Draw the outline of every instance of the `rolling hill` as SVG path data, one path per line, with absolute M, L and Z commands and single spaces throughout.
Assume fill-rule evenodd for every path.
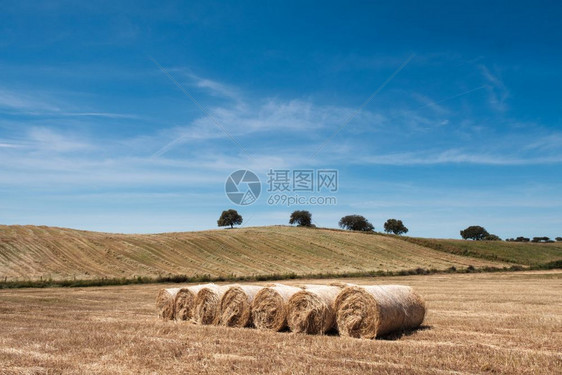
M 400 237 L 325 229 L 312 229 L 281 226 L 241 228 L 232 230 L 212 230 L 208 231 L 137 235 L 94 232 L 52 227 L 24 226 L 0 226 L 0 276 L 2 280 L 34 280 L 51 278 L 55 280 L 71 279 L 128 278 L 139 276 L 155 277 L 169 275 L 247 276 L 294 273 L 298 275 L 321 273 L 331 274 L 368 271 L 396 271 L 416 268 L 437 269 L 492 266 L 501 267 L 516 264 L 533 264 L 520 261 L 516 258 L 493 258 L 486 252 L 483 259 L 476 250 L 469 256 L 451 246 L 436 247 L 434 243 L 412 243 Z M 541 260 L 562 259 L 562 248 L 561 244 L 533 245 L 537 250 L 549 249 Z M 502 243 L 501 246 L 513 247 L 520 244 Z M 476 246 L 469 241 L 460 241 L 469 246 Z

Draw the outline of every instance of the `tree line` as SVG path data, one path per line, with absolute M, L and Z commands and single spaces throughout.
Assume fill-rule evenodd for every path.
M 375 230 L 374 226 L 363 216 L 359 215 L 348 215 L 341 218 L 338 223 L 340 228 L 354 231 L 371 232 Z M 466 228 L 460 231 L 461 237 L 466 240 L 487 241 L 503 241 L 500 237 L 494 234 L 489 233 L 484 227 L 475 225 Z M 289 224 L 304 227 L 316 227 L 312 222 L 312 215 L 309 211 L 303 210 L 296 210 L 291 213 L 289 220 Z M 219 227 L 228 226 L 241 225 L 243 221 L 242 217 L 235 209 L 231 209 L 223 211 L 217 222 Z M 408 229 L 401 220 L 395 219 L 388 219 L 384 224 L 384 232 L 400 235 L 407 233 Z M 514 242 L 550 243 L 555 242 L 548 237 L 533 237 L 533 239 L 521 237 L 509 238 L 505 241 Z M 562 237 L 556 237 L 555 240 L 561 242 Z
M 348 215 L 341 218 L 338 224 L 343 229 L 358 231 L 369 232 L 374 231 L 374 227 L 364 216 L 358 215 Z M 217 222 L 219 227 L 229 226 L 232 228 L 236 225 L 241 225 L 243 221 L 242 217 L 235 209 L 231 209 L 223 211 Z M 305 210 L 298 210 L 291 213 L 289 220 L 289 224 L 304 227 L 316 227 L 312 222 L 312 216 L 310 212 Z M 388 219 L 384 224 L 384 228 L 385 232 L 399 235 L 407 233 L 408 229 L 401 220 L 393 219 Z

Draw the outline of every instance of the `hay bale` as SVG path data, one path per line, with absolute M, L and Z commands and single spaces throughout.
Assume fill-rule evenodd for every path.
M 181 288 L 177 293 L 175 299 L 175 316 L 176 320 L 190 320 L 193 318 L 194 304 L 197 293 L 203 288 L 214 284 L 198 284 L 200 285 L 195 285 Z
M 287 327 L 287 305 L 290 298 L 296 293 L 303 289 L 285 285 L 279 284 L 274 286 L 264 288 L 257 293 L 252 304 L 252 315 L 253 323 L 257 329 L 279 331 Z
M 222 297 L 220 307 L 220 315 L 219 324 L 231 327 L 246 327 L 252 325 L 251 305 L 256 295 L 263 287 L 259 286 L 245 285 L 234 285 L 229 287 Z
M 196 296 L 194 303 L 193 319 L 195 323 L 204 325 L 217 324 L 220 317 L 220 302 L 222 297 L 230 285 L 224 286 L 219 286 L 212 284 L 200 289 Z
M 314 285 L 307 285 L 304 290 L 296 293 L 292 296 L 288 302 L 288 306 L 287 323 L 292 332 L 298 333 L 319 334 L 323 334 L 334 328 L 335 328 L 336 318 L 334 303 L 342 288 L 336 286 Z
M 372 339 L 395 331 L 415 328 L 422 324 L 425 314 L 425 302 L 413 289 L 407 286 L 395 285 L 383 285 L 379 286 L 350 286 L 343 289 L 336 299 L 335 304 L 337 325 L 340 335 Z
M 156 300 L 156 307 L 160 318 L 166 320 L 175 320 L 175 297 L 181 288 L 169 288 L 167 289 L 162 289 L 158 292 Z

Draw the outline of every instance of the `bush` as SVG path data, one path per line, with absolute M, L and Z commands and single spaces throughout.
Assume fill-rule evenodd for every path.
M 502 239 L 498 236 L 494 234 L 488 234 L 488 235 L 482 238 L 482 240 L 489 241 L 502 241 Z
M 548 243 L 552 242 L 549 237 L 544 236 L 542 237 L 533 237 L 532 242 L 537 243 Z

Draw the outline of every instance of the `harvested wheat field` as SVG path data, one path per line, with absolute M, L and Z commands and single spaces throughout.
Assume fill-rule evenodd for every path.
M 299 275 L 367 271 L 398 271 L 420 267 L 443 270 L 452 267 L 465 268 L 471 265 L 478 268 L 488 266 L 500 267 L 509 266 L 514 263 L 497 260 L 487 260 L 439 251 L 408 242 L 396 237 L 335 230 L 298 228 L 278 226 L 241 228 L 234 230 L 214 230 L 191 232 L 133 235 L 93 232 L 51 227 L 23 226 L 0 226 L 0 278 L 10 280 L 30 280 L 51 279 L 56 280 L 114 278 L 134 278 L 138 276 L 157 277 L 163 275 L 209 275 L 214 277 L 230 275 L 241 276 L 283 274 L 295 273 Z M 532 251 L 537 253 L 543 249 L 551 249 L 555 260 L 560 259 L 562 251 L 560 243 L 549 246 L 535 246 Z
M 216 326 L 200 326 L 185 322 L 164 321 L 158 318 L 153 299 L 163 287 L 174 288 L 178 285 L 150 285 L 72 289 L 34 289 L 0 290 L 0 374 L 78 373 L 117 374 L 159 373 L 174 374 L 194 373 L 209 374 L 225 373 L 328 374 L 400 373 L 405 374 L 470 374 L 493 373 L 518 374 L 553 374 L 562 373 L 562 270 L 529 272 L 462 274 L 354 279 L 348 281 L 361 285 L 384 284 L 399 284 L 413 286 L 424 298 L 428 309 L 424 324 L 420 330 L 373 340 L 326 335 L 318 336 Z M 327 284 L 334 280 L 313 280 L 306 283 Z

